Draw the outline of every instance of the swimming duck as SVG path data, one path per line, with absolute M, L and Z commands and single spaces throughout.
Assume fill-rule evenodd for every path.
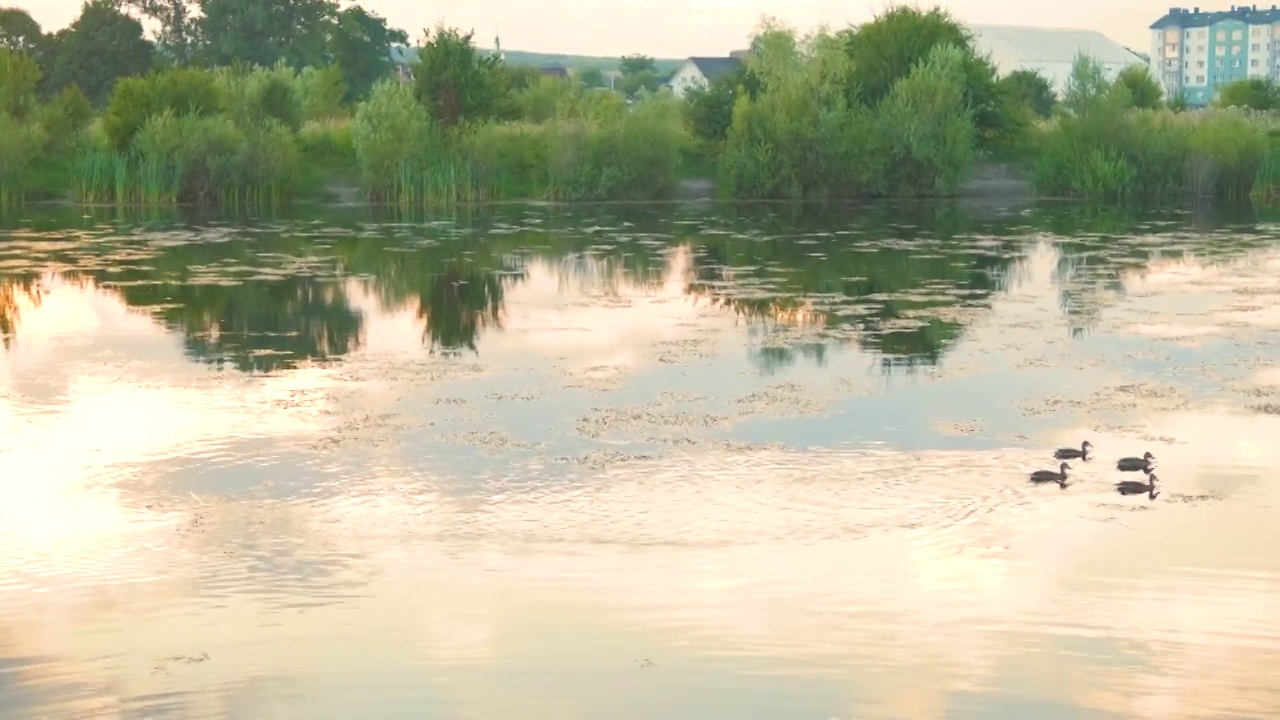
M 1093 446 L 1088 440 L 1085 440 L 1079 449 L 1067 447 L 1057 449 L 1054 454 L 1055 459 L 1077 459 L 1088 460 L 1088 454 Z
M 1033 472 L 1028 476 L 1031 482 L 1039 484 L 1051 482 L 1057 482 L 1061 488 L 1065 488 L 1067 484 L 1068 470 L 1072 469 L 1068 463 L 1064 462 L 1060 464 L 1059 471 L 1055 472 L 1047 470 L 1041 470 Z
M 1129 472 L 1143 470 L 1149 470 L 1153 462 L 1157 458 L 1149 452 L 1145 452 L 1142 458 L 1134 457 L 1128 457 L 1120 459 L 1117 463 L 1117 470 L 1124 472 Z
M 1153 500 L 1158 496 L 1159 492 L 1156 487 L 1158 477 L 1153 473 L 1147 470 L 1147 482 L 1129 481 L 1122 481 L 1116 484 L 1116 488 L 1119 493 L 1123 495 L 1135 495 L 1144 493 L 1148 494 L 1149 499 Z

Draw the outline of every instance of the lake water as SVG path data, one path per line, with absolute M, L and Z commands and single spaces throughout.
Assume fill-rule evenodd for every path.
M 1271 718 L 1280 706 L 1280 350 L 1280 225 L 1219 210 L 1139 215 L 1066 206 L 881 208 L 854 213 L 676 206 L 564 210 L 522 206 L 450 219 L 388 219 L 334 210 L 307 219 L 218 222 L 45 210 L 4 217 L 0 252 L 0 718 L 33 718 L 1077 718 Z M 1158 459 L 1159 496 L 1120 496 L 1115 459 L 1151 451 Z M 1096 449 L 1065 488 L 1029 484 L 1027 472 L 1058 467 L 1052 450 L 1089 439 Z

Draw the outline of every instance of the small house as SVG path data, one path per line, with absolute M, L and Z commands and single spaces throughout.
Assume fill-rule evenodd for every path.
M 690 57 L 679 67 L 666 84 L 676 97 L 683 97 L 688 90 L 697 87 L 704 87 L 710 82 L 718 78 L 735 72 L 743 66 L 742 57 L 729 56 L 727 57 Z

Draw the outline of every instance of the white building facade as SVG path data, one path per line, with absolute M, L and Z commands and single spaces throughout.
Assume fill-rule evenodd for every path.
M 1134 65 L 1145 65 L 1144 59 L 1101 33 L 1089 30 L 992 25 L 971 25 L 970 29 L 974 37 L 975 51 L 988 55 L 1002 75 L 1018 70 L 1028 70 L 1036 72 L 1046 79 L 1060 97 L 1065 90 L 1078 55 L 1086 54 L 1100 64 L 1109 81 L 1113 79 L 1124 69 Z

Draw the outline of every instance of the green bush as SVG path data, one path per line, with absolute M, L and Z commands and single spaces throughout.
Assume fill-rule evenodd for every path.
M 343 100 L 348 90 L 340 67 L 333 65 L 322 69 L 311 67 L 306 68 L 298 74 L 297 85 L 305 119 L 312 121 L 328 121 L 345 115 Z
M 217 72 L 216 80 L 223 98 L 225 111 L 238 126 L 244 128 L 270 120 L 277 121 L 295 132 L 301 128 L 305 113 L 301 88 L 302 84 L 296 73 L 282 64 L 271 68 L 263 67 L 223 69 Z
M 746 73 L 758 83 L 758 92 L 738 96 L 719 165 L 722 192 L 741 199 L 829 199 L 853 197 L 883 190 L 888 153 L 873 112 L 864 106 L 848 104 L 844 83 L 850 63 L 839 38 L 821 33 L 802 42 L 785 28 L 769 27 L 756 39 L 756 52 L 748 59 Z
M 443 133 L 430 119 L 423 106 L 416 100 L 412 89 L 392 80 L 384 80 L 374 86 L 368 99 L 358 105 L 353 128 L 354 144 L 360 174 L 361 186 L 369 198 L 376 201 L 403 203 L 418 203 L 423 201 L 424 185 L 439 185 L 425 180 L 430 161 L 436 161 L 437 168 L 452 162 L 445 151 Z
M 93 117 L 93 108 L 87 96 L 76 85 L 69 85 L 61 90 L 46 104 L 39 109 L 40 124 L 46 137 L 46 151 L 55 153 L 74 144 L 74 142 L 88 126 Z
M 166 111 L 151 118 L 139 131 L 135 139 L 140 184 L 146 187 L 164 187 L 163 193 L 145 192 L 167 202 L 185 202 L 201 205 L 232 205 L 237 198 L 240 180 L 238 162 L 245 146 L 245 137 L 228 118 L 218 115 L 176 114 Z
M 310 122 L 304 125 L 298 133 L 297 140 L 299 151 L 308 159 L 309 163 L 329 167 L 354 167 L 357 163 L 354 139 L 354 124 L 349 121 L 330 121 L 326 122 Z
M 1086 57 L 1077 60 L 1063 103 L 1068 112 L 1038 134 L 1033 179 L 1040 194 L 1122 200 L 1166 198 L 1178 196 L 1241 198 L 1249 196 L 1270 150 L 1264 123 L 1236 110 L 1210 110 L 1198 113 L 1133 109 L 1133 83 L 1107 82 L 1099 65 Z
M 4 113 L 18 119 L 23 119 L 36 107 L 36 89 L 43 75 L 37 62 L 26 53 L 0 46 L 0 113 Z
M 235 199 L 249 205 L 258 206 L 278 204 L 292 197 L 300 183 L 300 158 L 296 136 L 292 130 L 276 120 L 270 119 L 257 124 L 246 133 L 245 140 L 236 159 Z
M 22 121 L 4 112 L 0 112 L 0 204 L 21 202 L 27 190 L 33 163 L 37 159 L 43 139 L 39 128 L 33 123 Z
M 881 135 L 887 140 L 891 161 L 887 186 L 894 194 L 953 194 L 975 162 L 977 133 L 972 112 L 965 100 L 965 55 L 961 49 L 951 46 L 935 46 L 928 56 L 905 77 L 896 83 L 880 106 L 878 114 Z
M 178 115 L 192 115 L 203 116 L 215 114 L 222 110 L 225 99 L 213 74 L 195 68 L 175 68 L 120 80 L 114 89 L 102 117 L 103 129 L 112 146 L 118 151 L 125 151 L 131 146 L 134 137 L 150 118 L 165 111 Z

